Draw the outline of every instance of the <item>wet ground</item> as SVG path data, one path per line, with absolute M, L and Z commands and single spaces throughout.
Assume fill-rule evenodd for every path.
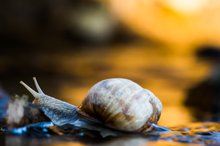
M 37 77 L 41 86 L 45 93 L 63 100 L 75 105 L 80 105 L 86 93 L 93 84 L 103 79 L 115 77 L 121 77 L 128 78 L 136 82 L 142 86 L 151 90 L 160 98 L 163 104 L 163 109 L 161 118 L 158 124 L 169 129 L 158 129 L 154 132 L 141 135 L 132 135 L 120 137 L 112 137 L 106 138 L 94 137 L 94 134 L 76 130 L 76 133 L 60 133 L 51 129 L 51 125 L 42 126 L 41 124 L 33 126 L 27 129 L 26 133 L 10 133 L 6 134 L 4 128 L 0 129 L 1 145 L 6 146 L 19 145 L 17 146 L 30 145 L 60 146 L 63 145 L 69 146 L 98 145 L 182 145 L 220 145 L 220 135 L 219 112 L 218 108 L 220 103 L 218 93 L 214 94 L 209 94 L 212 90 L 212 86 L 206 86 L 207 90 L 203 88 L 201 92 L 207 93 L 193 97 L 191 95 L 191 89 L 198 87 L 203 81 L 212 79 L 213 74 L 218 77 L 215 71 L 219 63 L 209 64 L 195 56 L 197 50 L 189 48 L 162 47 L 157 45 L 151 45 L 140 42 L 132 44 L 112 47 L 86 48 L 77 51 L 69 49 L 60 51 L 44 51 L 40 50 L 30 51 L 17 51 L 13 53 L 5 51 L 1 56 L 0 69 L 0 81 L 2 86 L 10 95 L 19 94 L 19 95 L 26 94 L 31 97 L 23 87 L 19 85 L 19 81 L 23 80 L 33 87 L 32 79 L 33 75 Z M 192 98 L 198 101 L 196 106 L 186 106 L 186 100 L 190 100 Z M 216 86 L 218 91 L 218 82 L 213 82 Z M 203 107 L 207 106 L 209 108 L 200 108 L 199 104 Z
M 54 126 L 49 122 L 45 123 L 40 123 L 32 125 L 29 125 L 25 127 L 13 129 L 8 132 L 8 134 L 1 134 L 1 145 L 6 146 L 18 145 L 19 146 L 28 145 L 26 146 L 44 145 L 57 146 L 66 145 L 70 146 L 87 145 L 104 145 L 108 146 L 115 145 L 130 146 L 137 145 L 135 146 L 150 145 L 185 145 L 220 145 L 220 130 L 219 132 L 220 124 L 218 123 L 197 123 L 189 124 L 185 126 L 181 126 L 168 128 L 160 127 L 150 132 L 142 134 L 133 134 L 115 137 L 107 137 L 103 138 L 96 133 L 92 132 L 85 131 L 78 129 L 71 130 L 69 129 L 64 133 L 60 131 L 58 127 Z

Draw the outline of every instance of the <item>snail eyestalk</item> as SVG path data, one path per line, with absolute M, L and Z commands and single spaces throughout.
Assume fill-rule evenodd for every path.
M 37 89 L 38 93 L 43 94 L 44 94 L 37 81 L 36 77 L 33 77 L 34 82 Z
M 30 87 L 25 83 L 22 81 L 20 81 L 20 85 L 21 83 L 32 95 L 36 98 L 40 98 L 43 94 L 44 96 L 44 94 L 40 88 L 36 80 L 36 78 L 34 79 L 35 83 L 35 84 L 38 89 L 37 88 L 38 92 L 37 92 Z M 38 93 L 39 92 L 41 93 Z

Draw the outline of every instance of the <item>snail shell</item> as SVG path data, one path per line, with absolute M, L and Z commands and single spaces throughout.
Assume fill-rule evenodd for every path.
M 108 79 L 99 82 L 92 87 L 88 93 L 85 99 L 82 103 L 80 107 L 81 111 L 82 111 L 92 117 L 99 120 L 106 125 L 112 128 L 125 131 L 142 131 L 148 129 L 151 123 L 156 123 L 159 119 L 162 107 L 162 105 L 158 98 L 149 91 L 143 88 L 137 84 L 130 80 L 126 79 L 118 78 Z
M 137 132 L 141 132 L 150 130 L 152 123 L 157 123 L 160 117 L 160 114 L 162 109 L 162 105 L 160 101 L 153 93 L 148 90 L 143 88 L 137 84 L 130 80 L 121 78 L 115 78 L 103 80 L 94 85 L 89 91 L 81 105 L 78 107 L 46 95 L 43 92 L 40 88 L 37 82 L 36 78 L 34 78 L 35 86 L 37 87 L 38 93 L 32 89 L 22 81 L 20 82 L 35 98 L 34 103 L 38 105 L 47 116 L 56 124 L 61 125 L 67 124 L 71 124 L 83 127 L 95 127 L 99 125 L 104 125 L 104 126 L 122 131 Z

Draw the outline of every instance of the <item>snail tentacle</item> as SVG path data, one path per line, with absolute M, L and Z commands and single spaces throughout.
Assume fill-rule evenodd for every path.
M 37 89 L 38 93 L 43 94 L 44 94 L 40 86 L 39 85 L 37 80 L 36 77 L 33 77 L 34 82 Z
M 21 83 L 32 95 L 36 98 L 41 98 L 42 96 L 42 94 L 37 92 L 34 90 L 32 88 L 22 81 L 20 81 L 20 85 Z M 43 93 L 43 95 L 44 95 L 44 94 Z
M 22 84 L 34 97 L 38 99 L 39 98 L 43 98 L 41 97 L 45 96 L 44 92 L 43 92 L 38 83 L 36 77 L 33 77 L 34 83 L 35 83 L 35 87 L 36 87 L 38 92 L 37 92 L 34 90 L 32 88 L 22 81 L 20 81 L 20 84 Z

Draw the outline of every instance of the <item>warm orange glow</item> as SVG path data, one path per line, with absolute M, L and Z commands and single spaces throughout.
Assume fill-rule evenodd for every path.
M 107 5 L 113 13 L 117 17 L 122 21 L 134 31 L 143 36 L 147 37 L 151 37 L 159 41 L 167 43 L 171 45 L 185 46 L 192 45 L 211 44 L 215 44 L 220 45 L 220 26 L 219 28 L 220 20 L 220 1 L 216 0 L 154 0 L 148 1 L 150 0 L 108 0 Z
M 189 123 L 193 120 L 190 114 L 190 111 L 185 108 L 182 106 L 165 106 L 163 109 L 163 113 L 164 113 L 166 114 L 162 114 L 161 118 L 159 122 L 160 125 L 167 126 L 169 127 L 174 126 L 183 125 Z
M 75 142 L 68 142 L 70 143 L 66 142 L 61 143 L 63 142 L 59 143 L 52 144 L 52 146 L 86 146 L 84 144 Z
M 158 3 L 160 3 L 169 9 L 182 14 L 190 15 L 194 14 L 199 13 L 203 10 L 206 4 L 208 4 L 208 1 L 206 0 L 158 0 Z
M 165 141 L 161 140 L 160 141 L 152 142 L 150 142 L 146 143 L 146 146 L 202 146 L 199 144 L 195 144 L 183 143 L 167 141 L 163 140 Z

